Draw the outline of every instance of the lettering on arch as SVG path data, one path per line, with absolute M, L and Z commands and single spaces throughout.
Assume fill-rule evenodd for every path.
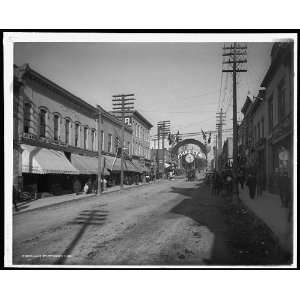
M 186 145 L 191 144 L 193 144 L 199 146 L 201 150 L 205 155 L 207 158 L 207 151 L 206 147 L 203 143 L 198 140 L 194 139 L 185 139 L 176 144 L 172 150 L 171 155 L 172 153 L 172 157 L 173 156 L 177 155 L 179 148 Z

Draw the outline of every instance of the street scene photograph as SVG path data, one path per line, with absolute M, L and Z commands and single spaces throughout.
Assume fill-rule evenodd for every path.
M 194 35 L 194 39 L 183 35 L 164 38 L 164 34 L 145 34 L 141 39 L 119 34 L 119 40 L 109 33 L 87 41 L 87 33 L 78 33 L 74 39 L 63 40 L 59 33 L 47 40 L 47 32 L 39 35 L 27 33 L 25 40 L 20 33 L 12 46 L 10 89 L 12 99 L 5 99 L 5 105 L 11 106 L 11 125 L 6 124 L 5 135 L 11 134 L 11 177 L 8 194 L 5 198 L 5 209 L 11 220 L 11 237 L 5 237 L 11 251 L 8 255 L 12 266 L 29 267 L 136 267 L 261 267 L 287 268 L 295 265 L 297 220 L 296 211 L 296 179 L 297 159 L 295 125 L 297 121 L 295 96 L 297 75 L 295 57 L 297 41 L 295 35 L 239 34 Z

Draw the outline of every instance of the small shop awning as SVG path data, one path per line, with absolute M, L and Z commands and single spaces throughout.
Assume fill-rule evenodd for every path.
M 139 160 L 135 159 L 133 159 L 132 162 L 137 168 L 138 169 L 140 173 L 150 173 L 150 168 L 142 164 Z
M 79 172 L 79 174 L 98 174 L 98 157 L 92 157 L 83 155 L 73 154 L 71 156 L 71 161 L 73 165 Z M 109 175 L 109 173 L 105 165 L 105 159 L 102 155 L 101 159 L 102 173 L 103 176 Z
M 129 160 L 125 160 L 125 165 L 126 171 L 130 172 L 134 172 L 138 173 L 140 172 L 138 168 Z
M 78 174 L 78 171 L 71 163 L 66 157 L 63 152 L 51 149 L 47 149 L 45 148 L 22 144 L 21 147 L 23 151 L 22 154 L 22 173 L 45 174 Z
M 112 172 L 120 172 L 121 170 L 121 158 L 117 158 L 110 156 L 104 155 L 106 162 L 106 168 Z M 131 161 L 127 160 L 124 159 L 124 171 L 131 172 L 139 172 L 139 171 L 136 167 Z

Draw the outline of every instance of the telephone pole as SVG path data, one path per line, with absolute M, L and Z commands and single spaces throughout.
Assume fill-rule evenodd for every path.
M 155 164 L 156 162 L 155 166 L 156 166 L 155 170 L 155 180 L 160 178 L 157 178 L 156 177 L 158 177 L 159 171 L 159 155 L 158 157 L 159 153 L 159 134 L 160 136 L 159 125 L 157 128 L 157 143 L 156 156 L 155 158 L 156 160 Z
M 165 148 L 164 144 L 165 142 L 165 138 L 170 132 L 170 121 L 161 121 L 157 123 L 158 131 L 158 139 L 160 135 L 162 138 L 162 161 L 163 167 L 162 169 L 163 171 L 162 177 L 164 180 L 165 176 Z
M 131 114 L 134 108 L 134 102 L 132 102 L 136 99 L 132 98 L 135 94 L 122 94 L 118 95 L 113 95 L 113 111 L 118 114 L 121 114 L 117 117 L 121 118 L 122 123 L 121 136 L 121 168 L 120 185 L 120 189 L 122 190 L 124 186 L 124 152 L 125 146 L 124 141 L 125 137 L 125 114 Z
M 224 53 L 222 55 L 229 58 L 222 63 L 230 66 L 229 69 L 223 69 L 222 72 L 231 72 L 233 75 L 233 164 L 232 168 L 233 172 L 233 201 L 238 202 L 238 184 L 237 179 L 238 165 L 237 160 L 238 152 L 237 119 L 237 89 L 236 84 L 237 86 L 236 79 L 237 73 L 242 72 L 247 72 L 247 70 L 241 68 L 241 65 L 247 62 L 246 58 L 247 52 L 247 46 L 243 46 L 238 44 L 238 43 L 234 42 L 232 46 L 232 44 L 228 47 L 223 46 Z
M 217 135 L 217 159 L 218 161 L 218 157 L 221 155 L 222 151 L 222 139 L 223 125 L 225 125 L 225 114 L 221 108 L 220 112 L 217 113 L 217 121 L 216 126 L 218 134 Z M 217 170 L 218 172 L 221 167 L 221 165 L 220 167 L 217 161 Z

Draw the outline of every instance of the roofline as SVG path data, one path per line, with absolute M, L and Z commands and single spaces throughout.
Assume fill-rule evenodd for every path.
M 35 77 L 43 82 L 47 84 L 65 96 L 76 102 L 78 104 L 97 113 L 97 108 L 91 105 L 82 99 L 73 94 L 57 84 L 31 68 L 29 64 L 25 64 L 19 68 L 23 72 L 23 76 L 27 73 L 34 76 Z M 24 70 L 21 69 L 24 68 Z
M 29 64 L 25 64 L 20 67 L 14 64 L 14 68 L 19 69 L 16 71 L 20 71 L 21 75 L 21 79 L 27 72 L 40 80 L 50 86 L 63 95 L 67 97 L 78 104 L 90 110 L 95 113 L 96 116 L 98 112 L 98 109 L 87 102 L 71 93 L 57 84 L 47 78 L 30 67 Z M 105 110 L 103 108 L 102 113 L 103 111 L 103 116 L 122 127 L 122 122 L 119 120 L 114 116 Z M 131 132 L 132 132 L 132 128 L 130 126 L 126 125 L 125 124 L 125 129 Z
M 135 115 L 149 127 L 150 130 L 153 126 L 141 113 L 136 110 L 134 110 L 133 113 L 133 115 Z
M 278 66 L 278 63 L 286 58 L 286 56 L 290 54 L 293 50 L 292 46 L 291 48 L 292 43 L 289 43 L 288 47 L 284 49 L 283 48 L 278 50 L 279 51 L 276 56 L 273 60 L 271 58 L 271 63 L 261 83 L 260 87 L 265 87 L 265 85 L 269 84 L 269 82 L 273 77 L 274 73 L 276 70 Z M 274 49 L 275 44 L 274 44 L 271 51 Z

